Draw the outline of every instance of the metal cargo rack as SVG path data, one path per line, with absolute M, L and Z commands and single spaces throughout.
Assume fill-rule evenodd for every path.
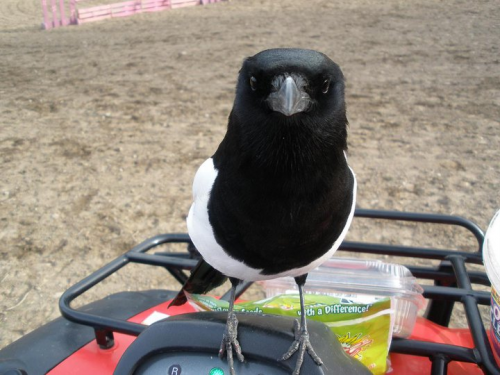
M 476 289 L 473 285 L 491 286 L 485 271 L 467 271 L 467 264 L 482 265 L 482 246 L 484 235 L 481 229 L 473 222 L 456 216 L 359 209 L 354 216 L 361 218 L 456 226 L 464 228 L 477 240 L 477 247 L 471 251 L 465 251 L 346 241 L 341 246 L 339 250 L 352 252 L 436 260 L 440 261 L 439 266 L 407 266 L 415 277 L 434 281 L 434 285 L 423 285 L 424 297 L 429 300 L 425 316 L 429 320 L 442 326 L 448 327 L 456 302 L 462 304 L 466 315 L 468 327 L 473 339 L 473 348 L 407 339 L 393 338 L 390 352 L 427 357 L 432 361 L 431 375 L 447 374 L 450 361 L 466 362 L 476 364 L 487 374 L 500 374 L 500 369 L 495 361 L 478 305 L 490 306 L 490 293 Z M 71 308 L 70 304 L 73 300 L 129 263 L 137 263 L 166 268 L 181 285 L 189 276 L 184 272 L 193 268 L 197 263 L 197 254 L 187 234 L 163 234 L 148 239 L 68 289 L 62 296 L 59 303 L 62 314 L 68 320 L 94 328 L 97 342 L 101 347 L 106 348 L 113 346 L 113 331 L 136 336 L 148 328 L 144 325 L 93 314 Z M 190 251 L 181 253 L 149 252 L 161 245 L 170 243 L 185 243 Z M 241 283 L 236 296 L 241 295 L 252 283 Z M 228 299 L 228 293 L 221 298 Z

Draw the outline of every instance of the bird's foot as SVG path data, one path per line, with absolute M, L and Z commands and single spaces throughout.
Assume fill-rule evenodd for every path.
M 293 375 L 299 375 L 302 364 L 304 359 L 304 355 L 306 351 L 308 352 L 311 357 L 318 366 L 321 366 L 323 363 L 319 356 L 315 352 L 310 342 L 309 337 L 308 331 L 306 329 L 302 329 L 298 320 L 294 320 L 294 329 L 295 339 L 287 352 L 282 356 L 281 360 L 286 360 L 290 358 L 295 352 L 298 352 L 298 356 L 295 368 Z
M 219 357 L 222 358 L 226 352 L 227 354 L 227 360 L 230 372 L 231 375 L 235 375 L 233 353 L 233 347 L 239 361 L 244 363 L 244 357 L 242 353 L 240 345 L 237 339 L 237 333 L 238 321 L 234 312 L 229 312 L 226 327 L 221 344 L 219 352 Z

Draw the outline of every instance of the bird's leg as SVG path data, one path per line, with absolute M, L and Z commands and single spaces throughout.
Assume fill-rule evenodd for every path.
M 240 282 L 240 280 L 234 278 L 230 278 L 232 285 L 230 301 L 227 321 L 226 326 L 221 345 L 219 352 L 219 357 L 222 358 L 226 352 L 227 354 L 227 360 L 230 372 L 231 375 L 235 375 L 233 355 L 233 346 L 237 357 L 240 362 L 244 362 L 244 357 L 242 354 L 240 345 L 237 339 L 237 333 L 238 321 L 236 315 L 233 310 L 235 298 L 236 288 Z
M 295 320 L 294 325 L 294 331 L 295 339 L 287 352 L 283 356 L 280 360 L 287 360 L 296 352 L 298 352 L 298 357 L 293 375 L 299 375 L 304 358 L 305 351 L 307 351 L 311 357 L 318 366 L 321 366 L 323 363 L 319 356 L 315 352 L 310 342 L 307 328 L 305 307 L 303 291 L 303 287 L 307 278 L 307 274 L 295 278 L 299 291 L 301 310 L 301 319 L 300 326 L 298 320 Z

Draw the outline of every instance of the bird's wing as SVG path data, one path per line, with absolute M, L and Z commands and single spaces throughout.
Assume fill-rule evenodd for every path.
M 192 189 L 193 197 L 193 201 L 195 204 L 198 200 L 206 198 L 208 200 L 211 189 L 217 176 L 217 171 L 214 166 L 213 159 L 209 158 L 200 166 L 196 174 L 194 179 Z
M 228 254 L 217 241 L 212 227 L 210 222 L 208 208 L 212 187 L 217 177 L 218 172 L 214 165 L 213 160 L 211 157 L 201 165 L 195 176 L 193 187 L 193 201 L 186 221 L 190 238 L 206 262 L 214 266 L 221 272 L 227 276 L 241 279 L 242 280 L 257 280 L 261 278 L 260 269 L 254 269 L 231 257 Z
M 195 176 L 193 184 L 193 202 L 187 220 L 189 233 L 195 246 L 201 241 L 204 243 L 211 243 L 215 241 L 208 219 L 208 209 L 207 207 L 212 187 L 217 176 L 217 172 L 214 167 L 213 161 L 210 157 L 200 166 Z M 170 306 L 175 306 L 184 304 L 187 300 L 184 292 L 199 294 L 205 293 L 221 285 L 227 279 L 224 275 L 215 269 L 202 259 L 191 272 L 190 276 L 183 286 L 181 290 L 171 303 Z
M 227 277 L 212 267 L 202 259 L 191 272 L 190 276 L 177 295 L 171 302 L 169 306 L 180 306 L 187 302 L 187 298 L 185 292 L 192 294 L 203 294 L 223 284 L 227 278 Z
M 225 254 L 223 250 L 217 242 L 215 238 L 213 230 L 210 223 L 208 211 L 208 206 L 211 190 L 217 176 L 217 171 L 214 167 L 213 160 L 211 157 L 203 163 L 198 170 L 195 176 L 193 184 L 193 201 L 187 219 L 188 232 L 193 243 L 205 260 L 212 264 L 211 258 L 211 254 Z

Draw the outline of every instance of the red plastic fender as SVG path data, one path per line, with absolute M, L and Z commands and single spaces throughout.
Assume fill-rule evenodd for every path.
M 467 329 L 454 329 L 443 327 L 423 318 L 418 317 L 415 327 L 410 339 L 460 346 L 470 348 L 474 348 L 471 332 Z M 390 355 L 392 371 L 388 371 L 387 374 L 402 375 L 415 375 L 430 374 L 432 363 L 427 357 L 421 357 L 394 353 Z M 483 375 L 482 370 L 475 364 L 459 362 L 451 362 L 448 366 L 448 375 Z
M 136 337 L 118 333 L 114 333 L 115 345 L 109 349 L 101 349 L 94 340 L 84 346 L 62 362 L 48 373 L 48 375 L 112 375 L 121 357 L 126 350 L 135 339 Z M 135 323 L 141 323 L 155 311 L 161 313 L 168 315 L 175 315 L 195 312 L 194 308 L 188 304 L 184 304 L 183 306 L 168 308 L 170 300 L 138 314 L 128 320 Z
M 110 349 L 104 350 L 99 347 L 94 340 L 84 346 L 49 372 L 48 375 L 112 375 L 123 353 L 135 339 L 136 337 L 118 333 L 114 333 L 115 345 Z M 447 344 L 457 345 L 469 348 L 473 348 L 473 340 L 468 329 L 452 329 L 440 326 L 423 318 L 418 318 L 415 327 L 410 339 Z M 396 375 L 419 375 L 431 373 L 431 363 L 428 358 L 401 354 L 390 354 L 391 366 L 387 374 Z M 194 308 L 188 304 L 168 309 L 168 301 L 138 314 L 128 320 L 137 323 L 141 323 L 154 312 L 170 315 L 175 315 L 195 312 Z M 483 375 L 482 370 L 475 364 L 456 362 L 451 362 L 448 367 L 448 375 Z

